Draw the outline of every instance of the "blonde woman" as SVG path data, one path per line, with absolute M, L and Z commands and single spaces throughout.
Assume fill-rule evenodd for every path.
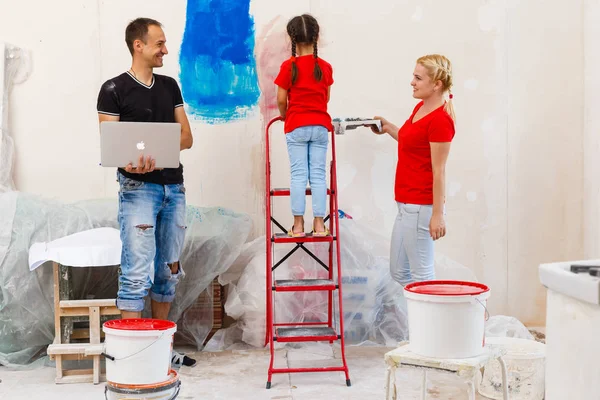
M 382 131 L 372 130 L 378 134 L 388 133 L 398 144 L 398 159 L 395 182 L 395 197 L 398 207 L 398 211 L 391 240 L 390 269 L 392 278 L 404 286 L 412 282 L 435 279 L 434 262 L 434 241 L 444 237 L 446 233 L 444 218 L 445 186 L 445 168 L 455 130 L 454 124 L 455 118 L 452 102 L 452 67 L 450 61 L 442 55 L 426 55 L 417 60 L 412 79 L 413 97 L 420 100 L 407 120 L 400 128 L 382 117 L 374 117 L 382 121 Z M 447 92 L 449 99 L 445 99 Z

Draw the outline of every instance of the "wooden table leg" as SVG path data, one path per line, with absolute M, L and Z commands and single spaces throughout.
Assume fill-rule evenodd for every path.
M 53 265 L 54 287 L 54 302 L 55 324 L 55 339 L 54 343 L 58 344 L 62 343 L 61 339 L 62 335 L 61 330 L 60 305 L 60 284 L 59 267 L 58 263 L 54 262 Z
M 60 296 L 60 281 L 59 264 L 53 261 L 54 298 L 54 308 L 55 330 L 55 338 L 54 343 L 60 344 L 62 337 L 61 327 Z M 63 378 L 62 359 L 62 355 L 57 355 L 54 357 L 56 366 L 56 380 L 57 384 Z
M 427 370 L 425 369 L 423 369 L 422 388 L 421 396 L 421 400 L 426 400 L 427 390 Z
M 89 326 L 90 344 L 100 344 L 100 307 L 89 307 Z M 97 385 L 100 381 L 100 355 L 93 356 L 93 383 Z

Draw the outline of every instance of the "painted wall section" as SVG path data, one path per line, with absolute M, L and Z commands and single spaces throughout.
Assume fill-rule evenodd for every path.
M 245 118 L 252 112 L 260 94 L 258 86 L 254 54 L 254 22 L 249 13 L 249 0 L 187 0 L 186 25 L 180 52 L 180 79 L 183 95 L 187 105 L 186 109 L 190 115 L 211 123 L 222 123 Z

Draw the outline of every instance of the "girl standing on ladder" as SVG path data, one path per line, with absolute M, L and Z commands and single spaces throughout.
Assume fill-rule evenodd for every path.
M 295 222 L 287 235 L 294 237 L 304 237 L 305 194 L 308 180 L 312 193 L 313 215 L 313 236 L 327 236 L 329 232 L 324 223 L 327 199 L 326 163 L 329 134 L 333 129 L 331 118 L 327 110 L 327 105 L 330 98 L 330 88 L 333 83 L 333 74 L 331 64 L 318 57 L 319 24 L 314 17 L 305 14 L 291 19 L 287 26 L 287 32 L 291 40 L 292 57 L 282 63 L 279 74 L 274 82 L 278 86 L 277 101 L 279 110 L 284 122 L 284 127 L 291 168 L 291 182 L 290 189 L 291 207 Z
M 433 54 L 421 57 L 417 60 L 411 84 L 413 88 L 413 97 L 421 100 L 416 106 L 409 118 L 400 129 L 383 117 L 374 117 L 382 122 L 382 130 L 372 129 L 377 134 L 387 133 L 398 142 L 398 159 L 395 182 L 395 197 L 398 207 L 398 211 L 391 240 L 390 268 L 393 279 L 404 286 L 412 282 L 435 279 L 434 260 L 434 241 L 444 237 L 446 233 L 444 218 L 445 188 L 445 168 L 451 142 L 455 134 L 455 116 L 452 101 L 452 67 L 450 62 L 445 56 Z M 445 100 L 444 95 L 449 91 L 449 101 Z

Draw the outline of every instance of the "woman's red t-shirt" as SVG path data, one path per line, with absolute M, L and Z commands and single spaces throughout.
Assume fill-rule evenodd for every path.
M 398 160 L 395 181 L 395 198 L 397 202 L 424 205 L 433 205 L 433 175 L 430 142 L 451 142 L 455 134 L 454 122 L 442 106 L 433 111 L 414 123 L 412 122 L 415 115 L 423 104 L 421 101 L 415 108 L 411 116 L 398 131 Z

